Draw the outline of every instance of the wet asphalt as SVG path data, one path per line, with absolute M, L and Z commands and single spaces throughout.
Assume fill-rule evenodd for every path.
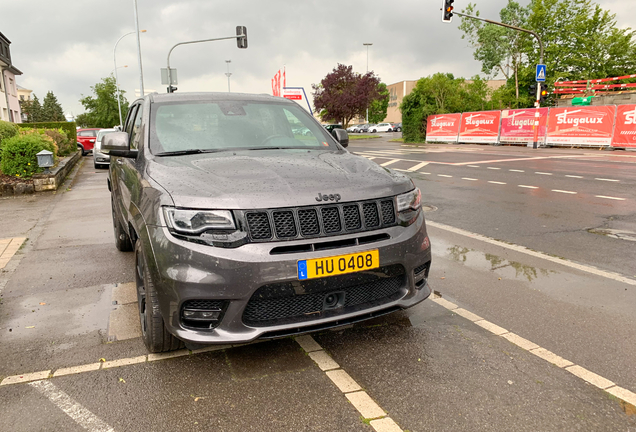
M 404 430 L 483 431 L 498 430 L 636 430 L 636 408 L 429 300 L 413 308 L 343 329 L 313 335 L 317 341 Z M 29 239 L 0 275 L 0 379 L 12 375 L 146 355 L 141 339 L 108 340 L 114 286 L 133 281 L 133 256 L 114 249 L 106 170 L 93 170 L 91 158 L 85 158 L 74 176 L 58 193 L 0 200 L 0 238 L 23 235 Z M 407 170 L 420 161 L 437 161 L 410 174 L 423 192 L 427 219 L 633 277 L 636 243 L 587 231 L 598 226 L 625 232 L 634 231 L 636 159 L 609 153 L 582 159 L 539 159 L 509 162 L 475 163 L 479 168 L 447 164 L 540 156 L 581 155 L 595 151 L 475 146 L 429 146 L 434 152 L 413 152 L 374 159 L 377 164 L 400 158 L 389 167 Z M 371 426 L 293 339 L 282 339 L 170 359 L 59 377 L 47 380 L 115 430 L 324 431 L 372 431 Z M 429 283 L 442 297 L 636 393 L 634 358 L 636 287 L 431 226 L 433 265 Z M 0 385 L 0 430 L 14 431 L 85 430 L 79 423 L 28 384 Z M 385 138 L 351 142 L 350 150 L 363 153 L 406 149 Z M 577 195 L 551 195 L 552 189 L 576 191 Z M 595 195 L 625 197 L 626 201 L 598 199 Z M 519 184 L 538 187 L 519 192 Z M 596 178 L 620 179 L 616 182 L 602 182 Z

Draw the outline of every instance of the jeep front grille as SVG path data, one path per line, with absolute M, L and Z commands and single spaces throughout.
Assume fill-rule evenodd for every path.
M 238 212 L 243 216 L 250 240 L 256 242 L 286 240 L 323 237 L 349 233 L 369 231 L 396 225 L 397 221 L 393 198 L 379 200 L 285 209 L 259 210 Z

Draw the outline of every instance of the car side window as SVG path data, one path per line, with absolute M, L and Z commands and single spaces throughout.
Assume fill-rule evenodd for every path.
M 133 122 L 131 122 L 132 126 L 132 129 L 130 133 L 130 149 L 139 149 L 139 142 L 141 134 L 141 126 L 143 114 L 143 107 L 144 106 L 140 105 L 135 114 L 135 118 Z
M 129 134 L 130 137 L 130 135 L 134 118 L 137 108 L 138 105 L 134 105 L 130 108 L 125 123 L 125 127 L 124 125 L 123 131 Z
M 80 131 L 78 134 L 78 136 L 87 137 L 87 136 L 91 136 L 90 131 Z

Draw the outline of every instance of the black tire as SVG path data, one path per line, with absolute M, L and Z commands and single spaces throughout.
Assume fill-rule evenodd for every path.
M 135 271 L 138 302 L 142 333 L 142 339 L 148 351 L 152 353 L 166 352 L 184 348 L 185 343 L 167 331 L 160 310 L 158 296 L 150 275 L 142 249 L 141 241 L 137 240 L 135 247 L 136 267 Z
M 80 150 L 82 156 L 86 156 L 87 154 L 88 153 L 84 150 L 83 146 L 82 146 L 78 144 L 78 150 Z
M 101 167 L 102 166 L 96 163 L 94 163 L 94 168 L 96 169 L 100 169 Z
M 126 230 L 124 230 L 118 218 L 115 213 L 114 204 L 113 200 L 111 198 L 111 207 L 113 222 L 115 241 L 115 245 L 118 250 L 124 252 L 129 252 L 133 250 L 132 242 L 128 233 Z

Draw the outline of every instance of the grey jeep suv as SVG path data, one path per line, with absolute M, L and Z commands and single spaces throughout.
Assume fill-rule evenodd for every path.
M 143 340 L 151 353 L 215 343 L 239 343 L 261 338 L 280 337 L 344 325 L 412 306 L 429 296 L 428 275 L 431 257 L 419 190 L 407 176 L 385 168 L 347 151 L 348 135 L 343 129 L 335 129 L 332 136 L 297 104 L 282 98 L 231 93 L 151 94 L 132 103 L 123 130 L 105 135 L 101 150 L 111 155 L 109 179 L 116 244 L 118 250 L 135 252 L 137 290 Z

